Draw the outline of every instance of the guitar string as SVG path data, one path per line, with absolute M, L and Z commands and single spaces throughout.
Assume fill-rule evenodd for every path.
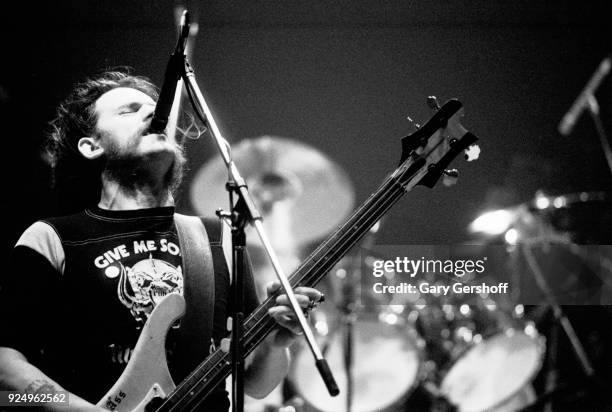
M 388 177 L 377 191 L 372 194 L 368 200 L 331 236 L 316 249 L 311 255 L 311 258 L 327 249 L 333 249 L 331 253 L 323 264 L 319 266 L 318 259 L 310 258 L 306 259 L 306 264 L 297 270 L 291 281 L 297 284 L 303 283 L 307 278 L 310 282 L 318 277 L 317 283 L 345 254 L 346 245 L 354 246 L 365 233 L 348 232 L 347 228 L 365 225 L 369 227 L 373 226 L 377 220 L 407 192 L 403 185 L 393 178 L 394 171 Z M 258 345 L 273 328 L 275 324 L 264 315 L 271 301 L 266 301 L 245 321 L 245 329 L 251 337 L 246 339 L 243 343 L 250 348 Z M 230 373 L 226 370 L 230 365 L 227 360 L 228 354 L 221 352 L 214 360 L 214 365 L 224 362 L 219 368 L 209 368 L 210 373 L 206 373 L 190 386 L 196 386 L 202 382 L 206 385 L 210 385 L 215 380 L 217 373 L 222 373 L 226 376 Z M 187 395 L 192 397 L 185 400 L 188 404 L 198 400 L 199 396 L 204 391 L 205 386 L 196 393 L 184 393 L 177 402 L 177 407 Z M 202 370 L 206 370 L 207 365 L 201 364 Z M 300 269 L 304 274 L 300 277 Z M 371 199 L 377 199 L 370 204 Z M 196 406 L 203 401 L 199 400 Z M 392 193 L 394 189 L 397 193 Z M 333 244 L 334 248 L 329 245 Z M 188 379 L 183 382 L 187 383 Z
M 406 193 L 401 184 L 392 181 L 391 175 L 381 186 L 381 190 L 387 191 L 397 189 L 397 198 L 390 199 L 386 196 L 386 200 L 390 201 L 388 205 L 374 203 L 368 207 L 367 202 L 359 209 L 354 213 L 352 217 L 325 242 L 320 246 L 321 250 L 328 248 L 327 244 L 334 241 L 333 237 L 339 237 L 335 242 L 340 243 L 332 245 L 339 248 L 332 252 L 333 257 L 329 257 L 320 268 L 313 267 L 318 261 L 307 259 L 303 269 L 306 273 L 302 275 L 301 279 L 297 279 L 297 284 L 303 283 L 307 278 L 316 277 L 324 277 L 330 268 L 327 266 L 332 266 L 336 264 L 336 258 L 339 260 L 345 254 L 338 251 L 344 249 L 348 243 L 352 247 L 366 233 L 344 233 L 344 235 L 349 234 L 343 238 L 342 232 L 348 226 L 364 225 L 368 220 L 372 220 L 370 227 L 373 226 L 380 217 L 371 215 L 365 217 L 365 213 L 371 213 L 374 211 L 378 214 L 381 207 L 384 208 L 383 214 L 392 206 Z M 253 314 L 248 317 L 245 323 L 245 330 L 248 330 L 248 335 L 265 335 L 260 338 L 253 336 L 247 339 L 245 343 L 250 347 L 255 346 L 273 329 L 274 325 L 266 316 L 262 316 L 261 312 L 265 311 L 263 314 L 267 314 L 267 308 L 270 304 L 272 298 L 267 298 Z M 205 385 L 209 385 L 215 380 L 215 376 L 210 377 L 205 375 L 223 372 L 227 376 L 227 372 L 222 370 L 231 366 L 225 358 L 230 355 L 222 351 L 218 351 L 215 355 L 218 354 L 221 356 L 210 356 L 210 361 L 203 361 L 206 363 L 212 363 L 216 365 L 223 361 L 223 365 L 219 368 L 214 368 L 208 369 L 207 373 L 199 378 L 191 386 L 196 386 L 203 381 Z M 179 396 L 176 404 L 171 406 L 169 405 L 172 410 L 184 401 L 188 404 L 198 400 L 193 397 L 198 397 L 205 388 L 201 388 L 197 393 L 192 394 L 188 392 L 182 395 L 179 395 L 180 390 L 177 386 L 175 393 L 172 397 Z M 196 375 L 199 370 L 206 370 L 205 365 L 203 364 L 196 369 L 192 375 Z M 360 218 L 356 215 L 360 213 L 364 213 L 365 221 L 359 222 Z M 388 194 L 375 192 L 371 197 L 379 197 Z M 196 378 L 193 376 L 185 379 L 185 384 L 188 381 Z M 357 221 L 348 225 L 351 219 L 357 219 Z M 299 268 L 295 275 L 291 280 L 298 277 Z M 312 262 L 311 268 L 306 268 L 309 262 Z M 385 188 L 389 183 L 393 184 L 391 187 Z M 191 398 L 184 399 L 187 396 L 191 396 Z M 316 254 L 317 250 L 314 251 L 312 255 Z M 212 357 L 219 358 L 213 360 Z M 366 211 L 363 207 L 367 207 Z M 314 269 L 318 269 L 313 273 Z
M 378 190 L 370 196 L 370 200 L 377 199 L 370 204 L 366 201 L 341 228 L 317 249 L 311 256 L 325 252 L 325 249 L 332 249 L 323 265 L 318 265 L 318 259 L 307 259 L 305 265 L 301 268 L 304 273 L 301 277 L 296 273 L 291 280 L 298 284 L 302 283 L 307 279 L 311 281 L 318 278 L 317 283 L 345 254 L 346 245 L 354 246 L 365 233 L 348 232 L 346 227 L 366 225 L 370 227 L 391 207 L 407 192 L 403 185 L 393 178 L 394 171 L 385 181 Z M 249 349 L 257 346 L 274 327 L 274 323 L 263 314 L 254 312 L 247 320 L 245 327 L 252 336 L 243 342 Z M 191 386 L 195 386 L 203 381 L 210 386 L 216 379 L 216 374 L 223 373 L 225 378 L 230 373 L 227 369 L 230 365 L 227 359 L 228 353 L 222 353 L 213 365 L 219 365 L 220 361 L 225 361 L 219 368 L 209 368 L 211 373 L 207 373 L 201 377 Z M 205 386 L 198 390 L 197 394 L 188 393 L 181 397 L 180 404 L 187 395 L 192 396 L 185 402 L 190 403 L 197 401 L 196 406 L 203 401 L 199 397 L 204 390 Z M 262 303 L 260 312 L 267 311 L 270 301 Z M 387 193 L 393 190 L 397 193 Z M 312 267 L 307 267 L 310 261 Z M 336 247 L 331 248 L 330 244 Z M 202 365 L 204 370 L 206 365 Z
M 359 230 L 365 226 L 369 228 L 397 202 L 402 196 L 413 188 L 417 183 L 413 184 L 408 190 L 393 176 L 399 168 L 407 166 L 405 162 L 388 176 L 379 187 L 353 214 L 343 225 L 314 251 L 302 267 L 297 269 L 294 276 L 290 277 L 290 283 L 299 284 L 316 279 L 317 284 L 327 273 L 347 252 L 341 252 L 354 246 L 365 233 Z M 188 404 L 197 401 L 202 391 L 215 380 L 218 373 L 222 373 L 226 376 L 230 373 L 225 370 L 230 366 L 226 358 L 229 354 L 219 350 L 214 353 L 198 367 L 175 389 L 174 394 L 165 399 L 169 402 L 171 398 L 179 397 L 174 405 L 161 405 L 169 406 L 172 410 L 184 401 Z M 252 337 L 244 338 L 245 354 L 250 353 L 252 347 L 257 346 L 274 327 L 274 323 L 269 320 L 265 315 L 273 297 L 267 299 L 245 320 L 245 332 Z M 324 252 L 320 259 L 326 257 L 325 262 L 318 267 L 318 259 L 314 259 L 315 255 L 319 254 L 326 249 L 331 249 L 331 243 L 335 248 L 327 257 Z M 187 390 L 183 395 L 179 393 L 187 383 L 191 388 L 203 382 L 205 386 L 195 392 Z M 441 139 L 425 157 L 429 156 L 445 139 Z M 425 168 L 421 167 L 408 180 L 412 180 Z M 413 162 L 403 173 L 407 172 L 415 161 L 409 157 L 406 162 L 412 160 Z M 205 372 L 201 377 L 195 378 L 200 372 Z M 369 204 L 374 197 L 379 199 Z M 347 231 L 352 227 L 355 232 Z M 305 272 L 300 278 L 300 271 Z M 217 368 L 210 368 L 217 365 L 221 366 Z M 194 378 L 196 382 L 189 384 Z
M 174 390 L 174 394 L 168 397 L 158 410 L 159 411 L 163 410 L 166 406 L 173 410 L 177 407 L 184 401 L 189 404 L 195 401 L 194 396 L 199 396 L 204 387 L 192 394 L 188 389 L 181 395 L 180 393 L 185 385 L 192 387 L 196 386 L 204 381 L 204 385 L 210 385 L 216 376 L 206 376 L 212 373 L 216 374 L 223 371 L 228 366 L 226 358 L 228 354 L 220 350 L 218 350 L 198 367 Z M 318 260 L 322 258 L 314 259 L 320 253 L 329 247 L 329 243 L 340 243 L 340 245 L 333 244 L 337 247 L 343 248 L 342 244 L 351 243 L 352 234 L 346 231 L 347 227 L 363 224 L 359 222 L 360 218 L 358 215 L 372 212 L 371 208 L 376 205 L 376 201 L 370 205 L 367 200 L 333 235 L 319 246 L 306 260 L 304 265 L 296 270 L 295 276 L 292 276 L 291 281 L 298 283 L 302 283 L 305 279 L 313 276 L 317 273 L 323 271 L 323 267 L 314 273 L 312 273 Z M 251 335 L 258 335 L 265 331 L 267 309 L 273 298 L 267 298 L 247 319 L 245 323 L 245 331 Z M 392 187 L 385 187 L 392 183 L 392 175 L 389 175 L 381 185 L 380 189 L 372 194 L 368 200 L 370 200 L 374 197 L 382 199 Z M 218 371 L 211 369 L 206 370 L 206 364 L 211 363 L 217 365 L 224 360 L 224 363 Z M 173 405 L 168 404 L 172 397 L 177 402 Z M 197 377 L 198 373 L 204 371 L 205 375 Z M 334 259 L 328 259 L 323 266 L 327 266 L 329 261 Z M 298 272 L 306 272 L 300 276 Z M 324 273 L 328 272 L 326 267 Z M 191 397 L 186 399 L 187 395 Z M 253 338 L 248 341 L 252 342 Z

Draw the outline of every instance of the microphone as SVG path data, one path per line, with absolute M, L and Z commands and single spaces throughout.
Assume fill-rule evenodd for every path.
M 606 57 L 601 63 L 583 90 L 558 125 L 558 130 L 561 135 L 566 136 L 570 134 L 573 129 L 575 124 L 585 107 L 589 106 L 589 101 L 605 77 L 609 73 L 611 66 L 611 61 L 610 57 Z
M 174 51 L 171 55 L 165 70 L 164 79 L 152 119 L 149 128 L 149 133 L 164 133 L 174 101 L 178 81 L 184 69 L 181 65 L 184 65 L 184 58 L 185 46 L 189 33 L 189 15 L 186 9 L 181 18 L 181 22 L 178 40 Z

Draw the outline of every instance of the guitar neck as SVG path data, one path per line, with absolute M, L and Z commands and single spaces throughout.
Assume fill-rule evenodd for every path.
M 414 186 L 427 171 L 418 171 L 423 169 L 424 159 L 414 161 L 410 157 L 399 166 L 363 204 L 353 213 L 351 217 L 322 243 L 299 267 L 289 279 L 291 287 L 316 285 L 338 262 L 401 197 Z M 158 411 L 182 410 L 195 408 L 217 385 L 221 384 L 231 372 L 230 353 L 217 349 L 190 374 L 159 406 Z M 244 357 L 248 356 L 276 326 L 276 322 L 267 313 L 269 308 L 275 305 L 275 296 L 266 299 L 245 321 L 243 341 Z M 406 176 L 416 175 L 407 183 L 403 182 Z

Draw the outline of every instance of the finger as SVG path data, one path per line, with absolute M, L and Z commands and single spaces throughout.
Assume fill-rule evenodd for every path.
M 286 306 L 275 306 L 268 309 L 268 313 L 273 317 L 276 319 L 291 320 L 295 319 L 295 314 L 292 309 Z
M 298 322 L 295 318 L 294 314 L 289 308 L 285 307 L 273 307 L 268 310 L 268 312 L 278 324 L 290 330 L 294 333 L 299 334 L 301 329 Z
M 302 308 L 308 307 L 308 305 L 304 305 L 304 303 L 308 304 L 308 302 L 315 303 L 319 303 L 324 301 L 324 294 L 317 290 L 312 288 L 304 287 L 299 287 L 294 290 L 296 298 Z M 288 298 L 285 293 L 278 297 L 276 302 L 279 304 L 290 306 Z
M 301 294 L 296 294 L 295 296 L 298 303 L 302 308 L 307 308 L 311 301 L 311 300 L 308 296 Z M 279 305 L 290 306 L 289 299 L 287 295 L 286 294 L 282 294 L 276 298 L 276 302 L 278 306 Z
M 269 296 L 276 292 L 281 286 L 281 285 L 279 281 L 270 281 L 266 286 L 266 291 L 268 296 Z
M 296 294 L 300 294 L 305 295 L 311 300 L 317 301 L 317 302 L 321 301 L 321 297 L 325 295 L 318 290 L 313 288 L 307 287 L 298 287 L 294 290 Z

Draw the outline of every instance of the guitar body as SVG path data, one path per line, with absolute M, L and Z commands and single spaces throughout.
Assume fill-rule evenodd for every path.
M 171 293 L 163 298 L 152 312 L 143 328 L 131 357 L 123 373 L 115 384 L 96 405 L 109 410 L 118 411 L 144 411 L 145 406 L 155 397 L 165 397 L 175 389 L 175 385 L 168 370 L 165 346 L 165 341 L 167 333 L 172 324 L 184 314 L 185 304 L 183 297 L 175 293 Z

